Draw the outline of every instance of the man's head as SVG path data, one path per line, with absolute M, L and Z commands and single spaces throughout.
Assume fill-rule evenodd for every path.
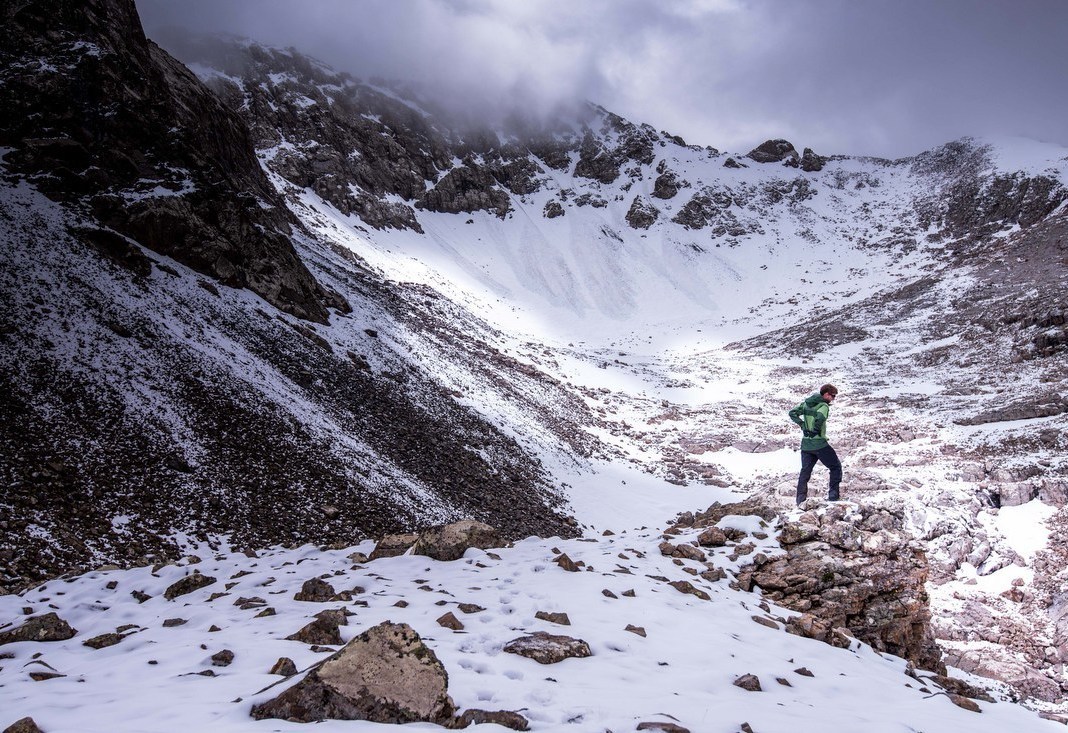
M 825 384 L 820 389 L 820 395 L 826 402 L 830 402 L 834 400 L 838 393 L 838 389 L 832 384 Z

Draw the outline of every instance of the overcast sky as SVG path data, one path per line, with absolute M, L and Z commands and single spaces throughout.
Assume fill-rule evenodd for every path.
M 293 47 L 359 77 L 379 75 L 428 83 L 463 99 L 477 94 L 506 99 L 521 97 L 539 105 L 576 97 L 592 100 L 629 119 L 682 135 L 688 142 L 743 153 L 768 138 L 781 137 L 824 154 L 839 153 L 893 157 L 910 155 L 965 135 L 1017 135 L 1068 145 L 1068 0 L 299 0 L 136 0 L 148 35 L 167 24 L 240 34 L 270 44 Z

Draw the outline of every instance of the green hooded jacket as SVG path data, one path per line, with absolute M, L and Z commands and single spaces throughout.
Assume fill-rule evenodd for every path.
M 826 435 L 826 425 L 829 414 L 829 404 L 817 393 L 810 396 L 789 411 L 788 415 L 793 422 L 802 428 L 804 436 L 801 443 L 801 451 L 817 451 L 829 445 Z

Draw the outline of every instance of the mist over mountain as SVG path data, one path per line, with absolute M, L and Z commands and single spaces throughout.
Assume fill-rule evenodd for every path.
M 1021 5 L 975 4 L 965 0 L 881 2 L 853 5 L 823 0 L 804 0 L 786 5 L 772 0 L 685 0 L 664 4 L 632 0 L 535 0 L 523 3 L 411 2 L 316 0 L 296 6 L 281 0 L 194 0 L 179 5 L 161 0 L 140 0 L 138 7 L 153 38 L 172 25 L 203 33 L 229 32 L 277 47 L 293 47 L 357 76 L 415 80 L 462 104 L 479 99 L 522 100 L 527 108 L 544 109 L 556 101 L 590 100 L 634 121 L 650 121 L 695 143 L 745 151 L 779 136 L 823 152 L 896 158 L 914 154 L 962 136 L 1019 135 L 1064 145 L 1065 102 L 1053 93 L 1068 58 L 1058 35 L 1068 11 L 1058 0 L 1023 0 Z
M 146 629 L 191 565 L 246 583 L 237 602 L 204 592 L 204 621 L 267 605 L 259 591 L 300 561 L 353 587 L 315 602 L 346 603 L 364 629 L 412 605 L 411 621 L 425 637 L 441 629 L 440 609 L 403 589 L 465 584 L 494 620 L 472 645 L 441 643 L 466 709 L 490 695 L 470 675 L 499 672 L 535 730 L 556 730 L 562 721 L 634 723 L 606 693 L 587 714 L 513 670 L 466 661 L 500 653 L 504 634 L 536 622 L 512 616 L 517 592 L 536 606 L 554 584 L 533 574 L 558 571 L 603 643 L 592 655 L 604 675 L 624 674 L 605 661 L 621 645 L 598 621 L 620 617 L 587 599 L 588 585 L 638 575 L 641 587 L 592 589 L 600 604 L 630 589 L 665 627 L 708 622 L 707 602 L 761 628 L 754 664 L 788 631 L 791 651 L 857 663 L 861 697 L 891 680 L 904 689 L 900 725 L 923 725 L 918 687 L 996 695 L 978 725 L 1046 725 L 1014 702 L 1054 717 L 1066 715 L 1068 509 L 1068 148 L 1021 138 L 964 137 L 902 159 L 857 157 L 801 146 L 777 135 L 745 151 L 714 148 L 586 101 L 488 115 L 465 99 L 447 105 L 418 85 L 342 72 L 301 51 L 234 37 L 167 33 L 162 48 L 144 35 L 132 0 L 5 7 L 0 102 L 15 113 L 0 121 L 0 447 L 0 601 L 0 638 L 27 664 L 37 648 L 18 625 L 57 610 L 95 628 L 125 614 Z M 784 412 L 828 380 L 843 391 L 832 415 L 832 441 L 846 462 L 843 503 L 793 506 L 798 436 Z M 418 560 L 434 528 L 467 519 L 493 525 L 497 545 L 472 546 L 464 559 Z M 37 705 L 40 688 L 13 663 L 0 668 L 1 707 Z M 107 603 L 91 601 L 103 572 L 124 590 Z M 62 659 L 73 668 L 86 652 L 76 631 Z M 861 709 L 835 711 L 839 725 L 860 725 Z M 972 713 L 943 700 L 949 727 Z M 194 694 L 190 726 L 213 707 Z M 243 631 L 229 642 L 250 648 L 262 640 Z M 306 606 L 277 603 L 288 623 Z M 672 675 L 655 700 L 686 683 Z M 62 575 L 79 591 L 58 599 Z M 278 620 L 270 642 L 289 644 Z M 232 728 L 254 725 L 244 709 Z

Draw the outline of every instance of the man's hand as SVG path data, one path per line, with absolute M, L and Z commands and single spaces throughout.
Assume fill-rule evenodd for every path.
M 804 437 L 818 437 L 819 433 L 817 431 L 813 430 L 806 429 L 802 429 Z

